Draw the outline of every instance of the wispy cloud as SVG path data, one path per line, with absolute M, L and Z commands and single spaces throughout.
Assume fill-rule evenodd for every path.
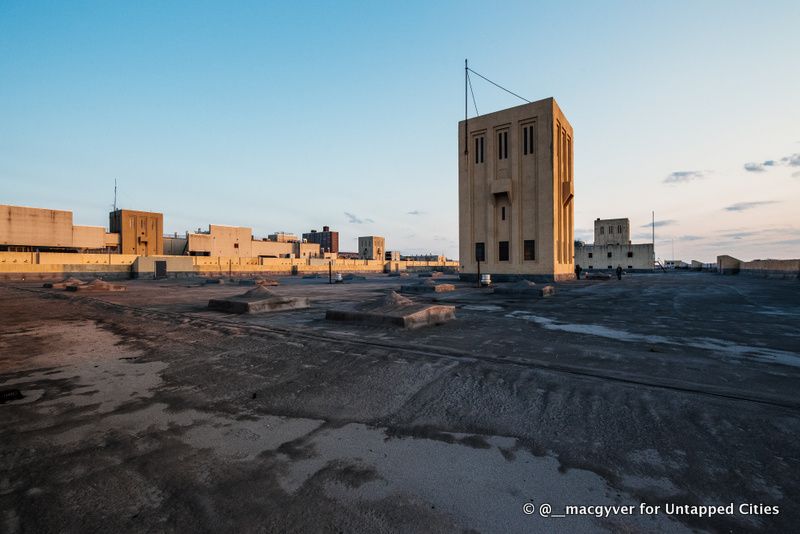
M 800 167 L 800 153 L 796 153 L 786 157 L 781 158 L 781 162 L 787 165 L 795 167 Z
M 751 202 L 741 202 L 733 204 L 724 208 L 724 210 L 736 212 L 743 211 L 755 208 L 761 206 L 765 205 L 774 204 L 779 201 L 753 201 Z
M 374 221 L 369 218 L 363 218 L 363 219 L 359 217 L 354 214 L 348 212 L 344 212 L 344 214 L 347 218 L 349 223 L 354 224 L 373 223 Z
M 703 239 L 703 237 L 702 236 L 688 235 L 685 235 L 675 238 L 682 241 L 694 241 Z
M 659 220 L 652 223 L 645 224 L 640 227 L 645 228 L 651 228 L 653 225 L 657 228 L 672 225 L 677 223 L 677 221 L 675 220 Z
M 408 215 L 412 215 L 417 216 L 425 214 L 425 212 L 420 210 L 415 210 L 407 212 Z
M 663 183 L 672 184 L 686 183 L 705 178 L 709 171 L 674 171 L 667 176 L 663 181 Z
M 775 167 L 780 165 L 794 167 L 800 167 L 800 153 L 795 153 L 788 156 L 780 158 L 780 160 L 766 160 L 762 162 L 749 162 L 744 164 L 744 169 L 749 172 L 763 172 L 767 170 L 771 167 Z M 795 177 L 797 173 L 793 174 Z
M 763 172 L 766 170 L 763 164 L 753 162 L 749 162 L 744 164 L 744 169 L 749 172 Z

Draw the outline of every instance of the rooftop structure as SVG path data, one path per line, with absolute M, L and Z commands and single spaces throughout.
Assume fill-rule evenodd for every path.
M 82 226 L 73 224 L 73 215 L 71 211 L 4 205 L 0 205 L 0 250 L 19 251 L 116 251 L 119 245 L 120 234 L 106 232 L 105 228 L 98 226 Z
M 268 235 L 268 240 L 276 242 L 287 243 L 299 242 L 300 238 L 296 235 L 291 233 L 281 232 L 277 232 Z
M 464 278 L 476 277 L 479 272 L 492 274 L 495 280 L 521 278 L 549 280 L 574 278 L 573 253 L 574 222 L 573 129 L 553 98 L 538 101 L 459 122 L 459 232 L 461 273 Z
M 163 214 L 154 212 L 120 209 L 109 213 L 109 227 L 111 231 L 120 234 L 120 252 L 124 254 L 149 255 L 163 255 Z
M 630 222 L 628 218 L 610 219 L 603 219 L 597 218 L 594 224 L 594 245 L 626 245 L 630 243 Z
M 253 237 L 252 228 L 218 225 L 211 224 L 207 232 L 188 234 L 187 252 L 189 255 L 251 258 L 256 257 L 291 257 L 321 257 L 319 245 L 306 243 L 279 241 L 264 239 L 260 240 Z
M 363 236 L 358 238 L 359 259 L 376 260 L 382 260 L 385 258 L 384 254 L 386 249 L 385 246 L 385 238 L 377 236 Z
M 339 233 L 335 231 L 330 230 L 329 226 L 323 226 L 322 232 L 318 232 L 313 229 L 310 232 L 302 234 L 302 239 L 307 242 L 319 244 L 322 252 L 337 253 L 339 252 Z

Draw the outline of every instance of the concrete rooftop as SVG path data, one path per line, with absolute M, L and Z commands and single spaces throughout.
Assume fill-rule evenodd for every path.
M 411 280 L 377 275 L 337 286 L 324 279 L 281 278 L 276 294 L 311 298 L 312 308 L 290 312 L 237 316 L 207 310 L 208 299 L 238 295 L 248 288 L 236 285 L 201 285 L 198 280 L 130 281 L 127 292 L 76 294 L 23 283 L 0 285 L 0 390 L 19 388 L 26 397 L 0 405 L 0 520 L 6 532 L 179 531 L 212 532 L 534 532 L 791 530 L 800 523 L 799 470 L 800 287 L 796 281 L 717 276 L 703 273 L 628 275 L 621 280 L 558 283 L 555 297 L 515 301 L 444 277 L 436 280 L 456 284 L 457 291 L 412 298 L 457 305 L 456 321 L 412 331 L 324 321 L 326 307 L 363 302 Z M 781 508 L 779 516 L 634 516 L 544 518 L 521 513 L 526 502 L 551 504 L 556 514 L 567 505 L 760 503 Z

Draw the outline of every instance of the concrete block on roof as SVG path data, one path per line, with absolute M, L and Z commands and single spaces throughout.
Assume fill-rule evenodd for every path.
M 309 299 L 305 297 L 291 297 L 279 295 L 262 286 L 258 286 L 242 294 L 227 298 L 209 300 L 208 309 L 229 313 L 244 314 L 285 311 L 310 308 Z
M 514 283 L 499 284 L 494 287 L 493 292 L 494 294 L 513 297 L 536 298 L 542 298 L 549 297 L 555 294 L 555 287 L 551 285 L 538 286 L 533 282 L 526 280 L 522 280 Z
M 367 303 L 344 308 L 326 310 L 326 320 L 343 321 L 377 325 L 394 326 L 405 328 L 417 328 L 432 325 L 442 324 L 455 318 L 455 307 L 444 305 L 431 305 L 418 303 L 393 291 L 386 295 Z
M 432 293 L 448 292 L 456 290 L 454 284 L 435 283 L 431 278 L 422 282 L 414 284 L 401 285 L 401 293 Z

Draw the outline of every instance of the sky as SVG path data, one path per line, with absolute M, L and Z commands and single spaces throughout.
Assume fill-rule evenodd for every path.
M 300 233 L 327 225 L 340 232 L 341 250 L 355 250 L 358 235 L 384 235 L 390 250 L 458 256 L 457 124 L 464 116 L 463 63 L 530 100 L 554 96 L 575 130 L 575 238 L 591 242 L 594 218 L 630 218 L 635 242 L 650 242 L 651 212 L 655 212 L 658 258 L 711 261 L 720 253 L 742 258 L 800 258 L 800 1 L 530 2 L 187 2 L 45 2 L 0 0 L 0 203 L 73 210 L 75 224 L 107 225 L 117 179 L 119 207 L 164 212 L 166 233 L 182 233 L 215 224 L 250 226 L 258 237 L 277 231 Z M 517 105 L 521 101 L 472 76 L 477 109 L 482 114 Z

